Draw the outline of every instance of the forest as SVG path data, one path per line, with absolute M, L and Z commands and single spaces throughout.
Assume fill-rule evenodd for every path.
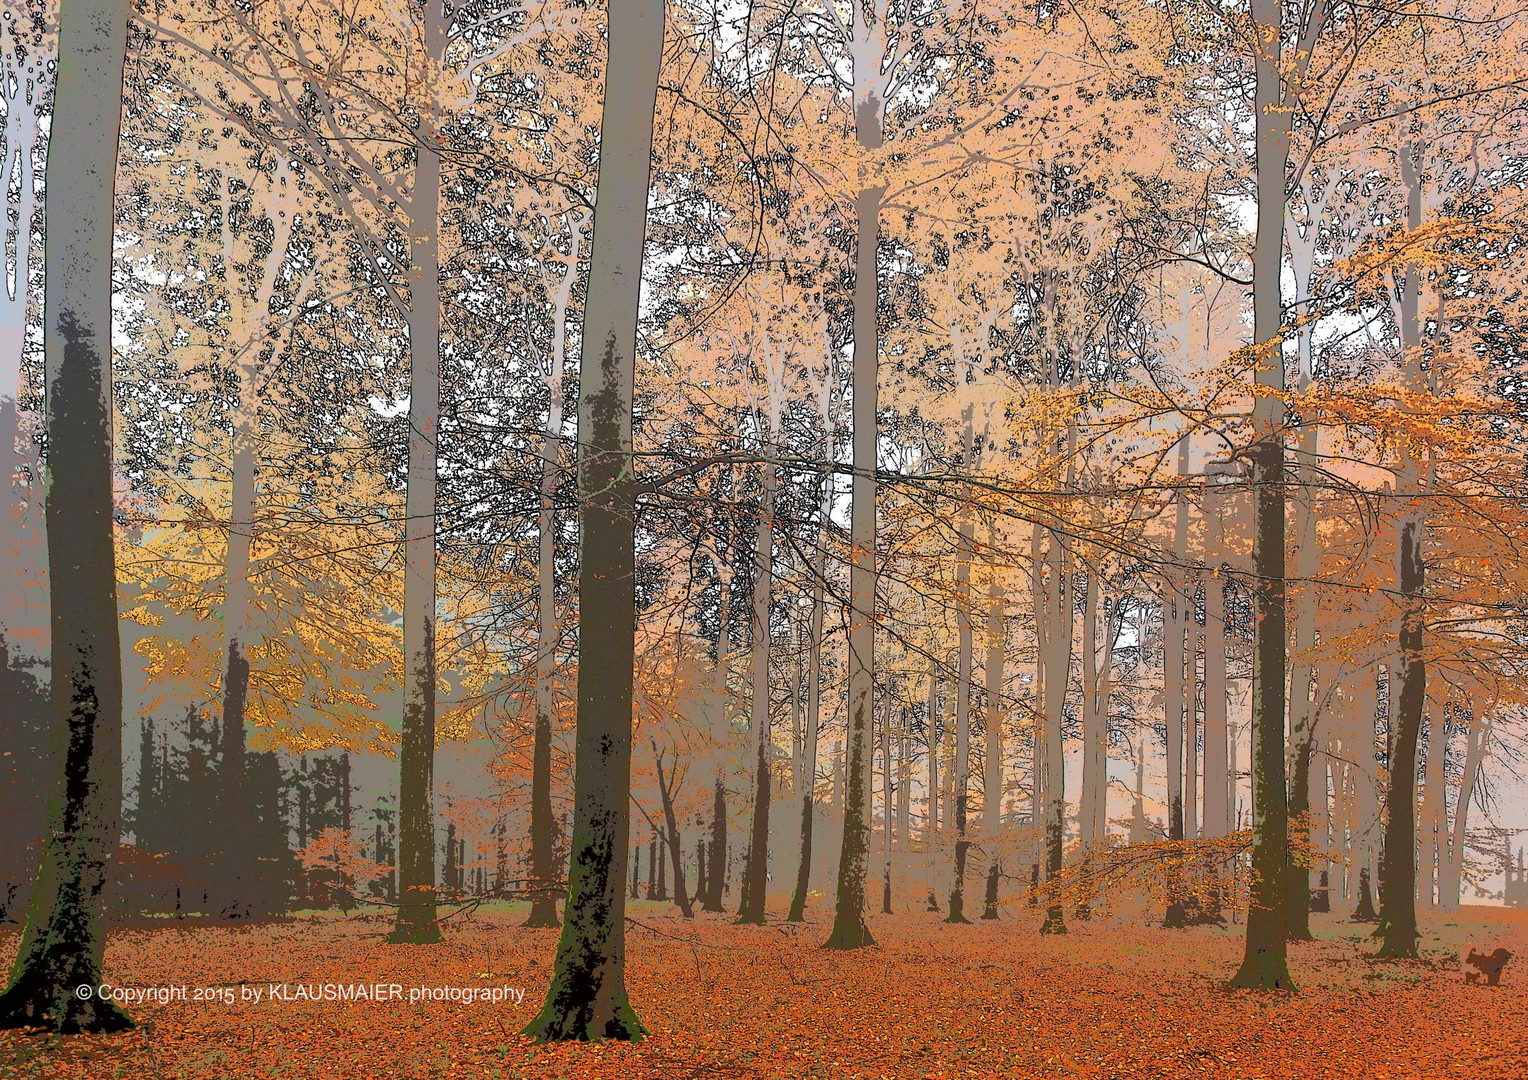
M 0 960 L 0 1077 L 105 1077 L 1521 1077 L 1527 1055 L 1528 860 L 1528 9 L 1492 0 L 0 0 Z

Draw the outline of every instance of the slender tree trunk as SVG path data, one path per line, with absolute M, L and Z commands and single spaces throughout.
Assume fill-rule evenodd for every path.
M 440 155 L 427 146 L 419 147 L 410 226 L 410 305 L 408 315 L 410 360 L 409 461 L 405 501 L 404 674 L 399 797 L 399 857 L 400 895 L 396 924 L 387 940 L 396 943 L 430 943 L 442 940 L 436 917 L 436 884 L 434 840 L 433 777 L 436 732 L 435 603 L 436 554 L 435 506 L 440 364 L 439 240 Z
M 958 646 L 955 725 L 956 753 L 954 774 L 955 844 L 953 877 L 949 899 L 948 923 L 966 923 L 970 921 L 964 914 L 964 887 L 969 843 L 967 839 L 968 811 L 971 683 L 973 674 L 973 631 L 970 608 L 970 574 L 973 524 L 968 516 L 959 526 L 956 575 L 956 611 Z M 971 440 L 971 408 L 966 409 L 966 441 L 969 448 Z
M 674 901 L 684 918 L 691 919 L 694 913 L 684 876 L 683 856 L 681 844 L 682 838 L 674 807 L 675 795 L 672 785 L 678 764 L 665 773 L 662 759 L 655 739 L 651 741 L 664 817 L 664 841 L 673 870 Z
M 0 176 L 4 192 L 16 191 L 14 226 L 4 227 L 15 266 L 0 272 L 0 636 L 9 644 L 11 658 L 34 664 L 44 643 L 27 641 L 37 621 L 28 608 L 41 571 L 42 517 L 36 502 L 43 489 L 34 455 L 17 453 L 17 440 L 21 432 L 22 369 L 28 320 L 34 222 L 37 207 L 33 155 L 39 141 L 39 113 L 50 77 L 46 71 L 50 57 L 46 41 L 41 51 L 28 44 L 26 52 L 11 46 L 14 79 L 0 88 L 6 99 L 5 144 L 9 151 Z M 32 466 L 33 480 L 28 486 L 17 475 L 23 464 Z
M 769 816 L 772 786 L 768 753 L 771 747 L 769 686 L 770 602 L 773 576 L 774 500 L 777 479 L 774 465 L 763 466 L 762 488 L 756 539 L 752 633 L 752 715 L 754 794 L 751 836 L 747 857 L 743 899 L 737 922 L 763 925 L 768 872 Z
M 983 831 L 992 852 L 982 919 L 998 919 L 997 890 L 1001 874 L 998 845 L 1002 822 L 1003 773 L 1002 769 L 1004 716 L 1001 704 L 1004 642 L 1002 593 L 993 570 L 994 580 L 989 584 L 986 627 L 987 647 L 985 666 L 985 730 Z M 990 545 L 996 547 L 996 535 L 989 537 Z
M 1284 453 L 1281 434 L 1284 420 L 1281 398 L 1272 393 L 1257 396 L 1253 411 L 1256 440 L 1247 452 L 1253 496 L 1253 544 L 1252 559 L 1254 636 L 1252 684 L 1253 873 L 1243 962 L 1230 983 L 1236 988 L 1295 989 L 1287 966 L 1285 865 L 1288 845 L 1287 793 L 1285 776 L 1286 654 Z M 1281 290 L 1285 190 L 1292 112 L 1285 105 L 1285 73 L 1282 69 L 1283 0 L 1251 0 L 1254 32 L 1257 198 L 1258 215 L 1253 256 L 1254 348 L 1258 350 L 1255 383 L 1281 393 L 1285 382 L 1280 338 L 1282 317 Z M 1311 40 L 1320 33 L 1324 5 L 1305 30 Z
M 892 914 L 892 855 L 893 833 L 893 789 L 890 733 L 888 724 L 883 724 L 881 731 L 881 755 L 883 774 L 883 880 L 882 913 Z
M 926 734 L 928 754 L 926 829 L 928 888 L 928 911 L 938 911 L 936 879 L 937 875 L 940 828 L 940 771 L 939 766 L 942 744 L 938 712 L 938 682 L 936 665 L 931 659 L 929 670 L 929 684 Z
M 1184 706 L 1185 628 L 1193 623 L 1187 615 L 1188 606 L 1182 569 L 1187 557 L 1187 509 L 1185 495 L 1180 491 L 1174 496 L 1175 510 L 1172 568 L 1163 583 L 1162 619 L 1163 623 L 1163 694 L 1166 743 L 1166 785 L 1168 805 L 1168 836 L 1171 841 L 1185 840 L 1184 792 L 1183 788 L 1185 739 Z M 1186 909 L 1179 895 L 1182 883 L 1178 882 L 1166 909 L 1163 926 L 1180 929 L 1186 925 Z M 1187 473 L 1188 442 L 1185 436 L 1178 444 L 1177 471 L 1180 478 Z
M 1220 473 L 1210 472 L 1206 479 L 1205 501 L 1208 537 L 1207 575 L 1205 579 L 1204 684 L 1204 835 L 1209 838 L 1225 836 L 1232 831 L 1230 796 L 1230 762 L 1228 752 L 1225 615 L 1224 532 L 1222 517 L 1224 502 Z
M 1448 834 L 1446 855 L 1439 888 L 1440 906 L 1444 912 L 1457 913 L 1460 907 L 1462 867 L 1466 852 L 1468 816 L 1480 770 L 1490 726 L 1489 719 L 1472 716 L 1468 726 L 1465 758 L 1451 829 Z
M 113 536 L 111 331 L 113 200 L 129 5 L 123 0 L 70 0 L 60 11 L 57 77 L 47 171 L 48 217 L 44 322 L 48 465 L 45 499 L 51 600 L 53 785 L 48 804 L 49 827 L 8 987 L 0 997 L 0 1027 L 45 1027 L 60 1032 L 110 1033 L 132 1027 L 132 1020 L 109 1000 L 76 997 L 75 987 L 99 984 L 104 938 L 101 926 L 102 893 L 119 839 L 121 814 L 121 665 Z
M 801 809 L 800 846 L 796 881 L 787 921 L 803 921 L 809 884 L 813 845 L 814 805 L 821 702 L 821 653 L 825 610 L 824 589 L 826 526 L 831 513 L 832 490 L 831 473 L 825 473 L 822 499 L 819 510 L 821 527 L 812 563 L 813 587 L 809 631 L 808 654 L 806 727 L 803 754 L 803 783 L 801 789 Z M 832 461 L 832 445 L 825 409 L 824 463 Z
M 552 835 L 551 768 L 554 709 L 554 678 L 560 634 L 557 621 L 555 565 L 556 499 L 560 476 L 566 358 L 566 323 L 578 274 L 580 241 L 584 218 L 570 219 L 570 248 L 562 279 L 552 295 L 553 319 L 550 356 L 551 366 L 547 382 L 549 403 L 541 450 L 541 496 L 538 519 L 538 609 L 534 731 L 531 786 L 531 910 L 524 925 L 528 927 L 560 926 L 555 899 L 555 874 Z
M 1420 738 L 1426 710 L 1425 616 L 1424 503 L 1417 497 L 1423 493 L 1422 463 L 1408 447 L 1396 469 L 1396 489 L 1401 508 L 1397 529 L 1397 591 L 1399 595 L 1398 680 L 1391 676 L 1392 720 L 1385 834 L 1379 876 L 1381 906 L 1375 936 L 1382 938 L 1379 957 L 1416 957 L 1418 933 L 1416 917 L 1416 787 Z M 1404 373 L 1413 388 L 1424 389 L 1420 352 L 1422 343 L 1419 316 L 1421 267 L 1408 263 L 1398 303 Z M 1416 231 L 1422 224 L 1422 180 L 1419 163 L 1420 147 L 1413 143 L 1400 156 L 1402 176 L 1408 194 L 1407 227 Z
M 846 800 L 834 926 L 825 947 L 858 948 L 875 944 L 864 916 L 869 840 L 869 792 L 865 789 L 872 729 L 876 579 L 877 418 L 879 329 L 877 324 L 879 209 L 885 187 L 868 187 L 856 199 L 857 233 L 854 302 L 853 401 L 850 608 L 848 635 L 849 727 Z M 881 101 L 873 94 L 856 103 L 857 134 L 862 147 L 870 151 L 881 147 Z
M 728 812 L 726 798 L 726 745 L 731 731 L 727 716 L 730 669 L 730 627 L 732 570 L 718 557 L 717 566 L 720 589 L 718 616 L 718 635 L 715 672 L 714 725 L 713 737 L 720 756 L 713 784 L 713 816 L 711 841 L 709 846 L 708 891 L 702 902 L 702 911 L 721 912 L 726 873 Z
M 1064 544 L 1052 531 L 1049 544 L 1049 588 L 1047 592 L 1047 608 L 1050 625 L 1047 632 L 1044 686 L 1045 751 L 1041 786 L 1044 793 L 1044 836 L 1047 881 L 1056 879 L 1062 871 L 1065 835 L 1064 708 L 1072 657 L 1073 602 Z M 1062 905 L 1056 895 L 1052 894 L 1040 932 L 1047 934 L 1066 934 Z
M 543 1008 L 524 1031 L 540 1040 L 638 1039 L 646 1032 L 626 997 L 623 882 L 628 841 L 635 639 L 635 503 L 632 428 L 636 336 L 656 94 L 663 53 L 665 7 L 659 0 L 633 0 L 609 7 L 608 38 L 622 47 L 611 49 L 607 63 L 594 234 L 582 340 L 579 477 L 581 510 L 578 707 L 575 758 L 575 801 L 569 887 L 555 965 Z

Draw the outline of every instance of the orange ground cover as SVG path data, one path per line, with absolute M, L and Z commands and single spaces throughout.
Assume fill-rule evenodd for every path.
M 1303 991 L 1293 996 L 1222 990 L 1240 954 L 1239 928 L 1176 932 L 1115 922 L 1074 923 L 1065 938 L 1042 938 L 1029 916 L 954 928 L 923 913 L 873 917 L 879 947 L 850 954 L 824 951 L 826 908 L 805 926 L 736 927 L 714 916 L 686 923 L 668 905 L 633 903 L 628 942 L 632 999 L 652 1035 L 638 1045 L 538 1047 L 516 1033 L 541 1005 L 556 931 L 519 929 L 514 905 L 452 921 L 443 947 L 387 946 L 376 921 L 327 915 L 244 929 L 192 926 L 114 931 L 109 942 L 105 978 L 124 987 L 353 983 L 524 987 L 521 1004 L 298 1001 L 221 1004 L 186 1002 L 136 1006 L 141 1030 L 107 1039 L 0 1032 L 0 1076 L 162 1080 L 272 1078 L 789 1078 L 905 1077 L 1294 1078 L 1528 1077 L 1528 912 L 1481 908 L 1426 918 L 1423 962 L 1371 963 L 1361 928 L 1331 916 L 1316 916 L 1317 941 L 1292 947 L 1291 968 Z M 1518 953 L 1497 989 L 1464 985 L 1456 956 L 1466 940 Z M 10 960 L 17 934 L 0 934 L 0 960 Z

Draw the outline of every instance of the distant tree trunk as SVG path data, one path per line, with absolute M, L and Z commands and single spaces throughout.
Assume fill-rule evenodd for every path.
M 1215 469 L 1213 463 L 1206 469 L 1205 496 L 1207 575 L 1205 579 L 1204 682 L 1204 781 L 1203 834 L 1208 838 L 1223 837 L 1232 831 L 1230 796 L 1230 763 L 1228 750 L 1226 663 L 1224 550 L 1225 546 L 1223 472 Z
M 225 564 L 223 707 L 220 744 L 221 769 L 222 859 L 218 877 L 222 915 L 231 918 L 247 918 L 254 914 L 249 890 L 257 872 L 245 825 L 251 812 L 246 791 L 245 726 L 250 673 L 248 650 L 251 627 L 251 562 L 257 505 L 256 478 L 261 364 L 273 362 L 286 334 L 271 334 L 270 311 L 291 237 L 293 215 L 284 211 L 287 170 L 278 163 L 265 211 L 273 232 L 259 284 L 252 296 L 245 292 L 236 260 L 233 201 L 235 177 L 226 175 L 219 177 L 223 243 L 222 262 L 229 291 L 230 320 L 240 391 L 231 431 L 231 500 Z
M 99 984 L 104 941 L 100 923 L 102 898 L 121 825 L 121 665 L 113 539 L 111 354 L 113 197 L 129 4 L 122 0 L 72 0 L 60 10 L 57 76 L 47 168 L 48 221 L 44 323 L 48 463 L 45 499 L 51 596 L 52 690 L 51 758 L 54 772 L 48 806 L 49 827 L 7 990 L 0 997 L 0 1028 L 43 1027 L 66 1033 L 109 1033 L 133 1027 L 132 1019 L 108 1000 L 75 997 L 76 986 Z
M 538 520 L 538 608 L 535 707 L 531 787 L 531 910 L 524 925 L 528 927 L 560 926 L 555 899 L 555 872 L 552 840 L 551 761 L 554 704 L 553 685 L 560 634 L 557 622 L 555 564 L 556 498 L 561 472 L 560 457 L 566 360 L 566 323 L 578 275 L 580 239 L 584 218 L 570 219 L 570 249 L 563 276 L 552 296 L 551 368 L 547 382 L 549 402 L 541 449 L 541 497 Z
M 1050 624 L 1046 633 L 1044 696 L 1045 751 L 1041 776 L 1044 817 L 1045 877 L 1050 882 L 1062 873 L 1066 817 L 1064 735 L 1064 710 L 1072 657 L 1073 601 L 1065 544 L 1051 531 L 1048 549 L 1048 586 L 1046 594 L 1047 616 Z M 1052 893 L 1040 933 L 1066 934 L 1063 909 L 1058 897 Z
M 702 905 L 702 911 L 721 912 L 727 854 L 727 813 L 725 785 L 719 774 L 713 786 L 713 811 L 711 839 L 708 849 L 707 892 Z
M 831 473 L 825 472 L 819 514 L 819 537 L 812 559 L 813 590 L 808 636 L 807 700 L 802 768 L 800 845 L 796 881 L 787 921 L 803 921 L 811 868 L 814 818 L 814 805 L 821 702 L 821 652 L 825 611 L 824 590 L 826 531 L 831 512 L 832 488 Z M 824 412 L 824 465 L 832 461 L 832 439 L 825 405 Z
M 973 632 L 970 608 L 970 576 L 973 524 L 968 516 L 960 523 L 956 567 L 956 611 L 958 646 L 955 725 L 956 755 L 953 777 L 956 833 L 953 876 L 949 898 L 948 923 L 966 923 L 970 921 L 964 914 L 964 886 L 969 843 L 966 836 L 968 819 L 970 709 L 973 668 Z M 971 444 L 971 406 L 966 407 L 966 446 Z
M 848 633 L 849 728 L 846 796 L 834 925 L 825 947 L 851 949 L 875 944 L 864 916 L 869 848 L 869 793 L 866 788 L 872 729 L 876 579 L 877 412 L 879 331 L 877 322 L 879 210 L 885 187 L 868 187 L 856 199 L 857 235 L 854 303 L 853 398 L 850 614 Z M 856 123 L 860 145 L 869 151 L 881 147 L 881 101 L 873 96 L 856 104 Z
M 883 809 L 884 813 L 883 881 L 882 913 L 892 914 L 892 858 L 893 836 L 893 789 L 891 751 L 891 743 L 888 724 L 883 724 L 881 732 L 881 754 L 883 773 Z
M 1003 606 L 1002 593 L 995 577 L 989 585 L 986 633 L 987 647 L 985 666 L 985 730 L 983 831 L 992 850 L 982 919 L 998 919 L 997 892 L 1001 873 L 997 843 L 1002 824 L 1001 814 L 1004 713 L 1001 706 L 1003 678 Z M 988 541 L 995 547 L 997 538 L 994 534 Z
M 928 754 L 926 829 L 928 887 L 928 911 L 938 911 L 936 882 L 940 820 L 940 778 L 939 763 L 942 745 L 938 713 L 938 682 L 936 665 L 931 659 L 929 670 L 929 684 L 926 735 Z
M 774 466 L 766 464 L 763 468 L 762 487 L 756 537 L 752 634 L 752 717 L 754 794 L 751 835 L 746 864 L 746 875 L 738 919 L 739 923 L 763 924 L 768 871 L 769 816 L 772 786 L 768 753 L 772 745 L 769 691 L 770 603 L 773 577 L 774 499 L 777 479 Z
M 1185 656 L 1184 642 L 1186 626 L 1193 624 L 1188 609 L 1183 570 L 1187 556 L 1187 506 L 1185 497 L 1181 490 L 1174 495 L 1175 513 L 1171 569 L 1163 582 L 1162 616 L 1163 626 L 1163 701 L 1166 741 L 1166 786 L 1168 806 L 1168 839 L 1179 842 L 1185 839 L 1184 791 L 1185 712 L 1184 676 Z M 1169 928 L 1182 928 L 1187 924 L 1185 907 L 1176 888 L 1167 905 L 1163 925 Z M 1177 471 L 1180 478 L 1188 472 L 1188 442 L 1185 436 L 1178 442 Z
M 1457 913 L 1460 907 L 1462 868 L 1466 851 L 1468 818 L 1490 728 L 1489 719 L 1471 715 L 1467 732 L 1466 752 L 1451 830 L 1448 834 L 1446 857 L 1440 883 L 1440 906 L 1444 912 Z
M 569 887 L 553 975 L 542 1010 L 524 1031 L 540 1040 L 638 1039 L 646 1032 L 626 997 L 623 884 L 628 840 L 635 638 L 635 502 L 632 439 L 636 335 L 656 93 L 663 52 L 665 8 L 659 0 L 630 0 L 607 11 L 609 41 L 622 43 L 610 50 L 607 62 L 594 235 L 582 340 L 579 474 L 581 514 L 578 705 L 575 762 L 575 804 Z

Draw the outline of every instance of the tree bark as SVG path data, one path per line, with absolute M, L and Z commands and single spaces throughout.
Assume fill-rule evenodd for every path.
M 578 714 L 575 760 L 575 801 L 569 889 L 554 969 L 543 1008 L 524 1030 L 540 1041 L 638 1039 L 646 1032 L 629 1002 L 625 985 L 624 880 L 628 840 L 635 639 L 635 504 L 632 424 L 636 338 L 656 93 L 663 53 L 665 7 L 659 0 L 631 0 L 608 8 L 608 41 L 621 44 L 608 53 L 593 244 L 582 340 L 579 478 L 581 506 Z
M 104 941 L 101 925 L 102 893 L 119 839 L 121 816 L 121 664 L 113 533 L 113 448 L 111 351 L 113 202 L 129 4 L 122 0 L 72 0 L 60 10 L 57 76 L 47 174 L 48 210 L 44 320 L 48 462 L 45 507 L 50 577 L 52 672 L 51 760 L 54 772 L 48 806 L 49 827 L 8 987 L 0 997 L 0 1028 L 43 1026 L 62 1033 L 122 1031 L 134 1022 L 108 999 L 76 997 L 75 987 L 99 984 Z

